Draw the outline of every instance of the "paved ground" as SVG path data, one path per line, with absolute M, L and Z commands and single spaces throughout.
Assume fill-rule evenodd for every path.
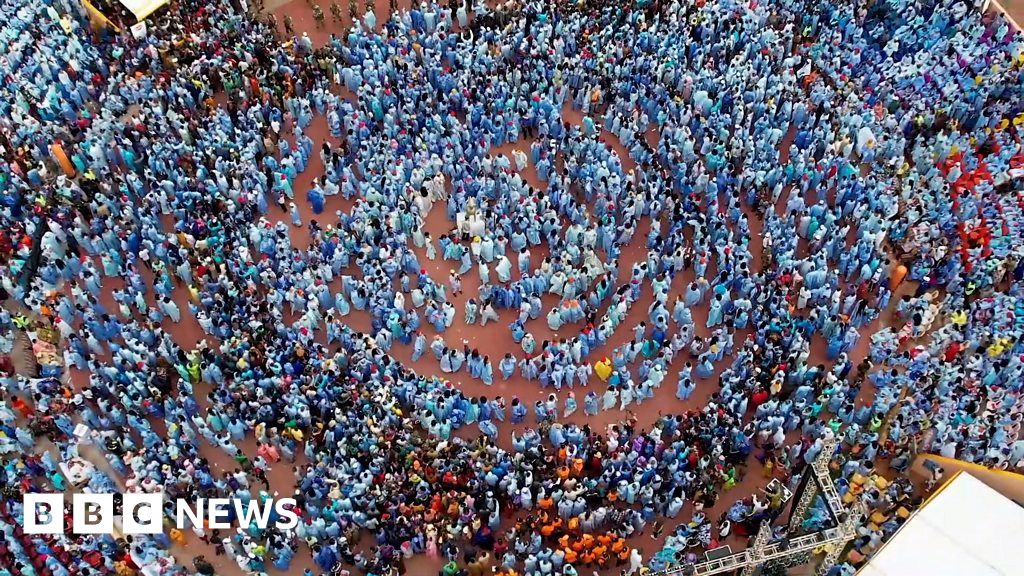
M 1024 0 L 993 0 L 990 10 L 1000 10 L 1007 14 L 1010 21 L 1019 29 L 1024 25 Z

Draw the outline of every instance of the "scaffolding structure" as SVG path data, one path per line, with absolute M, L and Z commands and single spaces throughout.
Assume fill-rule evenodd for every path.
M 857 527 L 863 515 L 861 507 L 856 504 L 848 510 L 843 504 L 829 471 L 829 463 L 839 441 L 833 437 L 826 440 L 820 455 L 805 470 L 805 478 L 798 490 L 799 494 L 789 521 L 789 534 L 796 533 L 817 496 L 821 494 L 826 504 L 834 526 L 826 529 L 771 542 L 772 527 L 770 522 L 762 522 L 751 546 L 744 550 L 721 558 L 693 564 L 687 564 L 652 574 L 659 576 L 681 575 L 708 576 L 719 574 L 739 573 L 743 576 L 753 576 L 760 568 L 773 561 L 793 562 L 805 559 L 817 551 L 825 550 L 825 555 L 816 568 L 815 576 L 825 576 L 835 564 L 847 543 L 855 537 Z

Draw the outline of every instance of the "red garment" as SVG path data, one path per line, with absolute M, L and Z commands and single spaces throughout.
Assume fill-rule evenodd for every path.
M 868 281 L 863 281 L 858 287 L 856 293 L 857 298 L 861 300 L 867 300 L 870 290 Z
M 751 407 L 749 408 L 756 410 L 757 407 L 764 403 L 769 399 L 770 395 L 768 390 L 761 389 L 754 393 L 751 397 L 750 403 Z
M 954 342 L 947 348 L 944 354 L 944 360 L 948 363 L 953 362 L 962 350 L 963 346 L 958 342 Z

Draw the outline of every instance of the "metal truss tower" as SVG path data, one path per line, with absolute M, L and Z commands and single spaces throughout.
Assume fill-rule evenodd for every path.
M 829 463 L 838 443 L 838 439 L 833 437 L 826 442 L 818 458 L 806 468 L 789 521 L 789 535 L 797 533 L 811 506 L 819 494 L 823 497 L 834 525 L 830 528 L 805 534 L 789 537 L 782 541 L 771 542 L 771 522 L 762 522 L 751 546 L 744 550 L 718 559 L 675 567 L 665 571 L 650 574 L 654 576 L 686 575 L 701 576 L 737 573 L 743 576 L 754 576 L 760 568 L 771 562 L 783 562 L 793 566 L 805 563 L 814 551 L 824 547 L 827 552 L 815 570 L 816 576 L 825 576 L 835 564 L 847 543 L 855 537 L 856 529 L 864 514 L 862 505 L 855 503 L 849 510 L 843 503 L 829 471 Z

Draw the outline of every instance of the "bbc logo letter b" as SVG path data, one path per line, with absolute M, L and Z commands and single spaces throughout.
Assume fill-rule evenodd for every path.
M 78 534 L 112 534 L 114 529 L 114 494 L 76 493 L 73 497 L 73 533 Z
M 26 493 L 23 498 L 24 514 L 24 524 L 23 529 L 26 534 L 60 534 L 64 532 L 64 496 L 60 493 Z

